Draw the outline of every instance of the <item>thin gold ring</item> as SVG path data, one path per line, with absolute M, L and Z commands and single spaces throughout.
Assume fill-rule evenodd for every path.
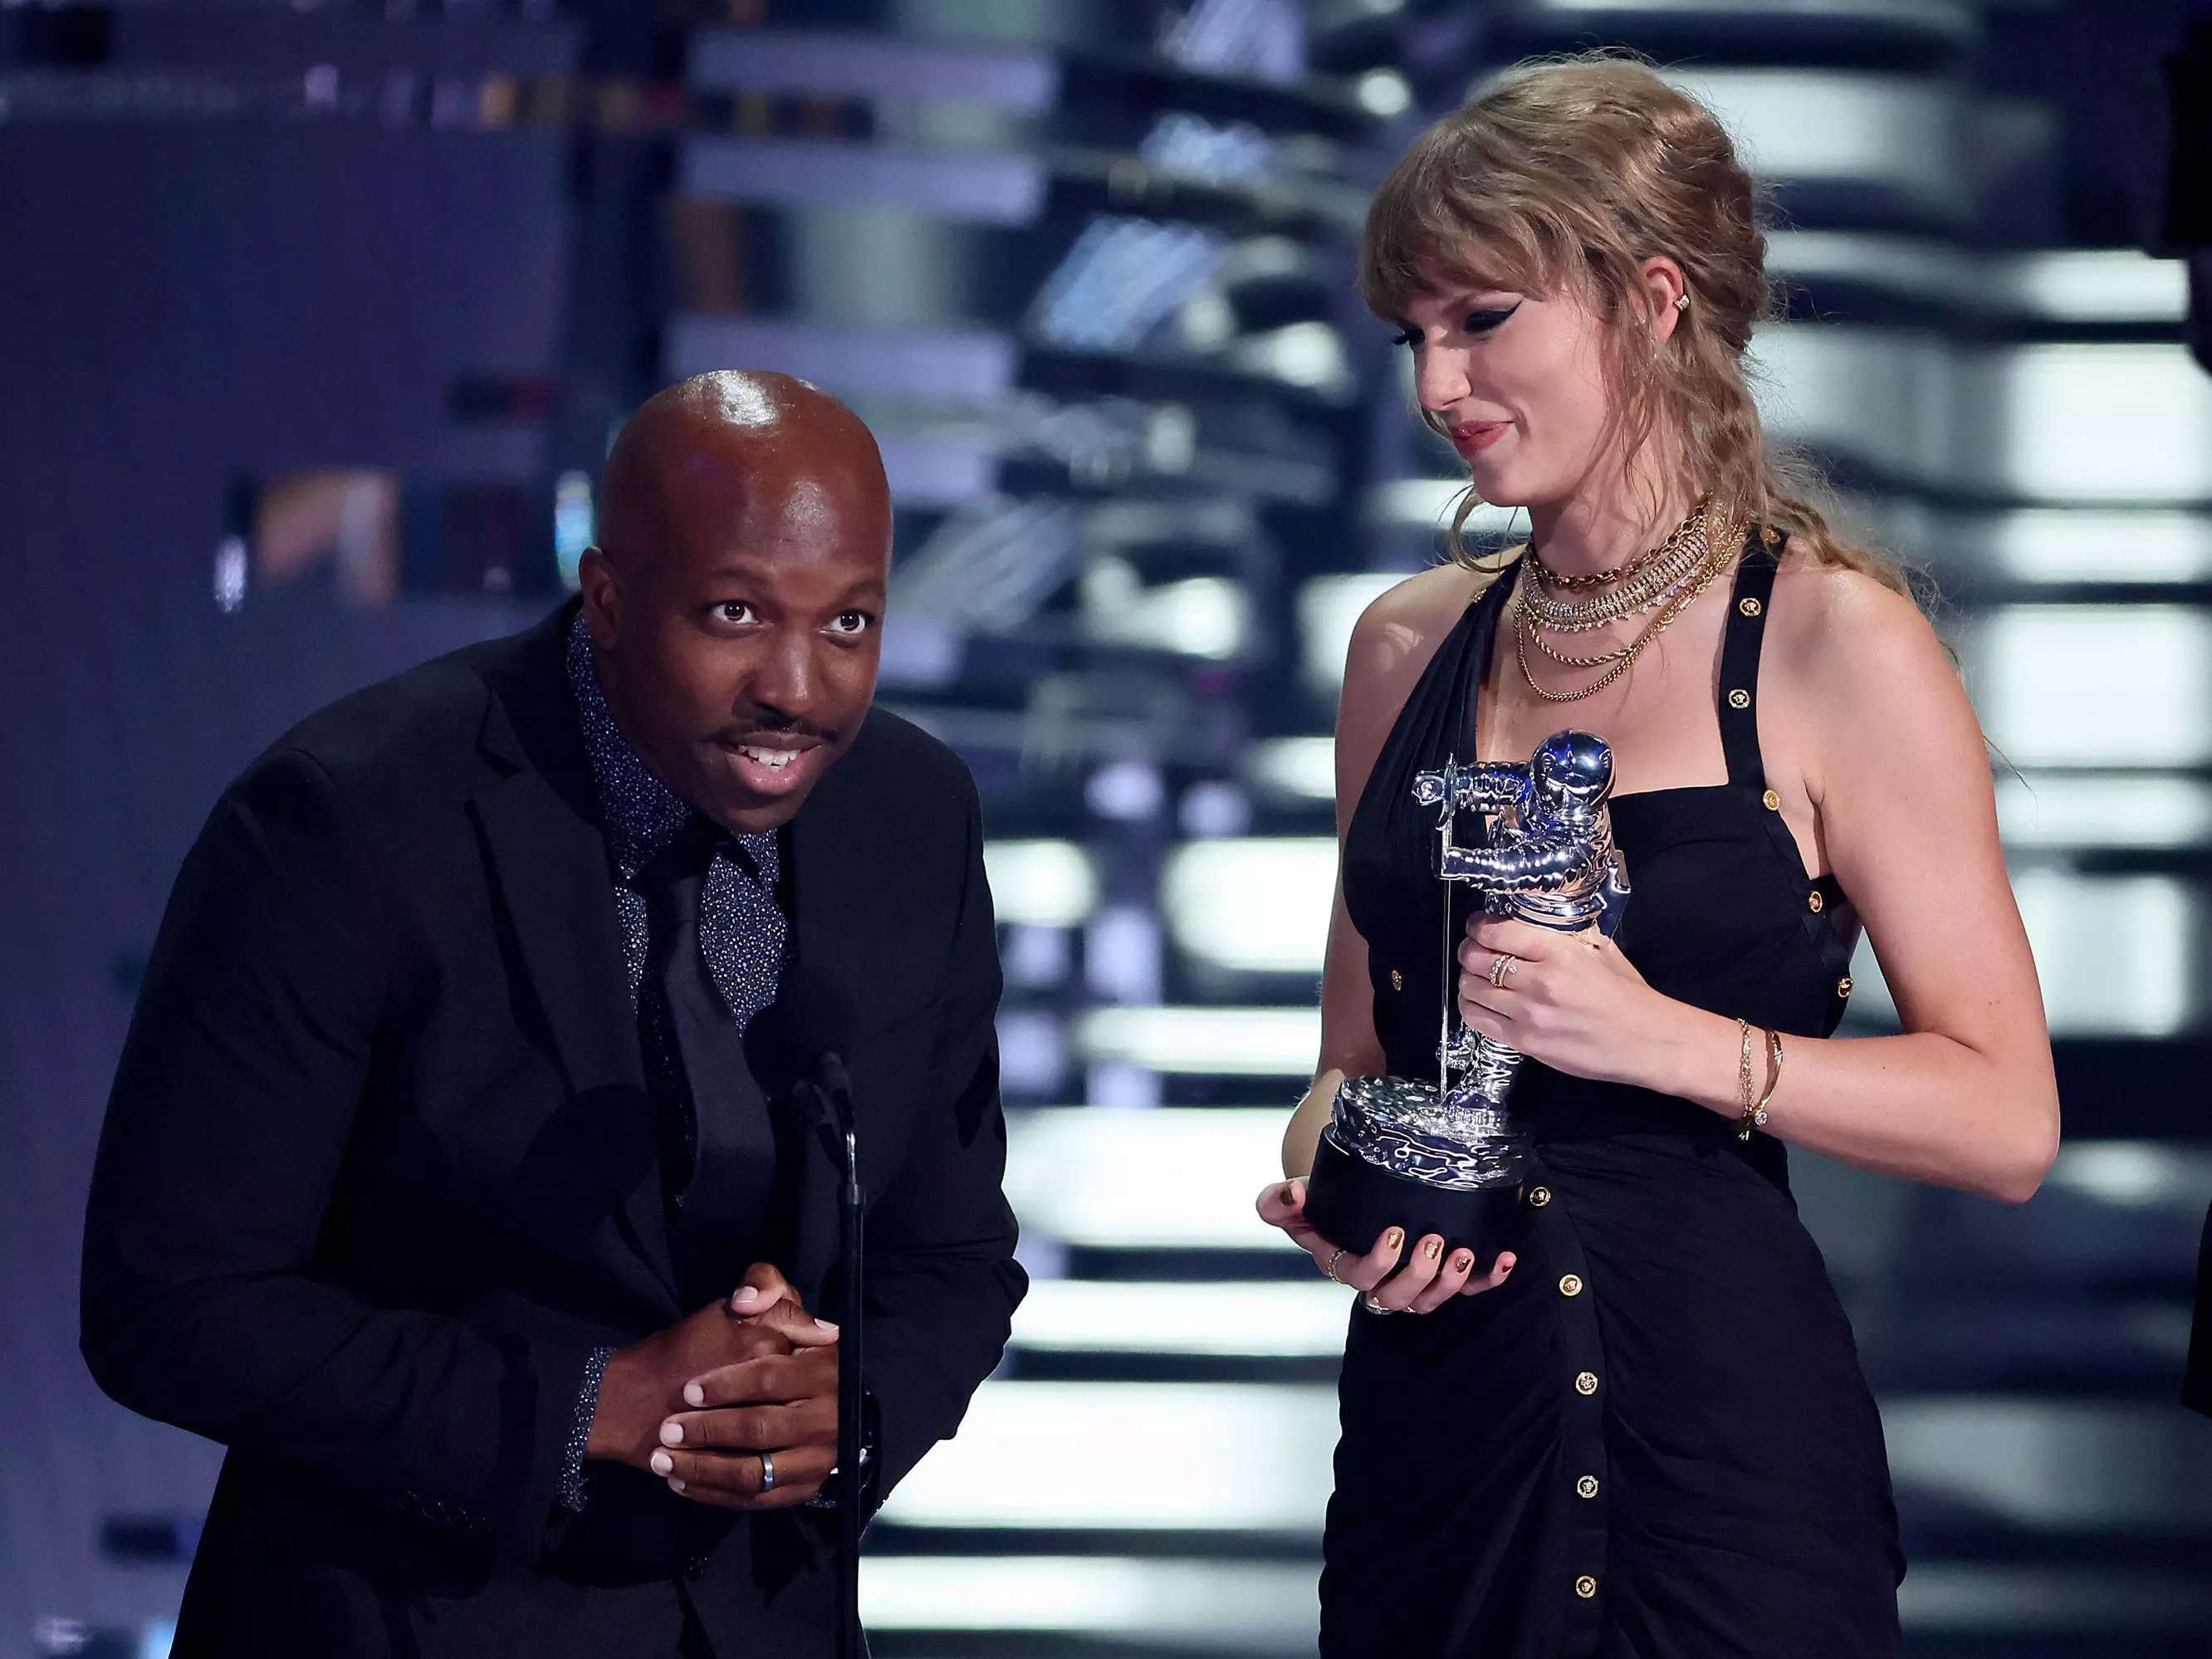
M 1494 988 L 1502 988 L 1505 979 L 1516 971 L 1521 964 L 1519 958 L 1509 953 L 1500 953 L 1494 961 L 1487 976 Z
M 1335 1270 L 1337 1263 L 1348 1250 L 1340 1247 L 1335 1249 L 1323 1268 L 1324 1275 L 1332 1281 L 1340 1285 L 1346 1283 L 1338 1278 Z
M 1383 1316 L 1396 1314 L 1406 1310 L 1390 1307 L 1382 1304 L 1372 1291 L 1360 1296 L 1361 1305 L 1372 1315 Z

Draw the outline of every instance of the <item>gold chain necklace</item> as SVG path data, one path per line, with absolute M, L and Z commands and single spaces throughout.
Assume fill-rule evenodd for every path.
M 1629 581 L 1688 540 L 1712 506 L 1712 491 L 1706 491 L 1693 502 L 1677 526 L 1631 560 L 1605 571 L 1590 571 L 1587 576 L 1556 570 L 1544 561 L 1544 554 L 1534 538 L 1528 540 L 1528 559 L 1543 586 L 1569 592 L 1613 586 L 1619 581 Z
M 1520 605 L 1533 622 L 1557 632 L 1589 632 L 1626 617 L 1660 608 L 1711 562 L 1713 542 L 1710 535 L 1709 497 L 1703 497 L 1686 519 L 1654 552 L 1648 562 L 1640 562 L 1637 577 L 1618 589 L 1588 600 L 1559 600 L 1541 592 L 1540 584 L 1522 584 Z
M 1537 629 L 1525 606 L 1516 602 L 1514 618 L 1516 662 L 1528 687 L 1544 701 L 1558 703 L 1582 700 L 1604 690 L 1625 674 L 1651 641 L 1662 633 L 1708 588 L 1732 560 L 1730 538 L 1725 535 L 1712 541 L 1705 564 L 1692 585 L 1680 589 L 1633 641 L 1605 656 L 1573 665 L 1594 667 L 1610 660 L 1613 666 L 1592 684 L 1573 690 L 1556 691 L 1545 688 L 1535 678 L 1527 656 L 1526 641 Z M 1517 585 L 1516 601 L 1526 593 L 1527 583 Z M 1539 649 L 1546 649 L 1539 635 Z
M 1572 657 L 1553 647 L 1541 638 L 1544 628 L 1554 626 L 1536 608 L 1524 602 L 1524 596 L 1516 592 L 1515 605 L 1516 615 L 1527 626 L 1540 652 L 1563 665 L 1580 667 L 1597 666 L 1616 659 L 1626 647 L 1615 648 L 1592 658 Z M 1684 571 L 1674 582 L 1650 599 L 1625 611 L 1621 619 L 1664 608 L 1696 580 L 1711 556 L 1709 551 L 1697 566 Z M 1553 629 L 1566 634 L 1593 631 L 1601 623 L 1589 623 L 1577 628 Z
M 1657 544 L 1621 566 L 1590 574 L 1572 574 L 1558 571 L 1546 563 L 1532 538 L 1529 546 L 1529 555 L 1537 580 L 1546 587 L 1565 591 L 1582 591 L 1606 587 L 1637 575 L 1665 550 L 1666 543 Z

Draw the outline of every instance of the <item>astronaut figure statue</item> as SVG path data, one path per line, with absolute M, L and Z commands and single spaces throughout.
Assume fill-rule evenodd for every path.
M 1537 748 L 1528 765 L 1487 765 L 1419 775 L 1415 782 L 1415 799 L 1440 808 L 1435 870 L 1440 879 L 1474 885 L 1488 911 L 1561 932 L 1578 932 L 1595 924 L 1608 936 L 1619 927 L 1629 889 L 1606 805 L 1613 773 L 1609 745 L 1595 736 L 1570 730 L 1555 733 Z M 1442 1091 L 1453 1109 L 1497 1116 L 1468 1119 L 1468 1128 L 1502 1132 L 1504 1105 L 1521 1055 L 1509 1046 L 1460 1024 L 1443 1042 Z M 1492 846 L 1459 848 L 1452 834 L 1458 811 L 1472 809 L 1495 815 Z
M 1348 1079 L 1340 1089 L 1310 1179 L 1306 1213 L 1324 1236 L 1352 1250 L 1364 1251 L 1388 1225 L 1404 1225 L 1408 1240 L 1434 1232 L 1486 1258 L 1510 1244 L 1525 1156 L 1526 1141 L 1505 1108 L 1522 1055 L 1508 1045 L 1474 1032 L 1457 1018 L 1455 963 L 1446 962 L 1437 1080 L 1369 1077 Z M 1438 810 L 1434 868 L 1440 881 L 1473 885 L 1486 911 L 1568 933 L 1595 926 L 1608 936 L 1619 926 L 1629 888 L 1605 808 L 1613 772 L 1609 745 L 1595 736 L 1568 730 L 1545 739 L 1527 764 L 1446 765 L 1416 777 L 1414 799 Z M 1491 819 L 1489 846 L 1461 847 L 1454 836 L 1460 812 L 1478 811 Z

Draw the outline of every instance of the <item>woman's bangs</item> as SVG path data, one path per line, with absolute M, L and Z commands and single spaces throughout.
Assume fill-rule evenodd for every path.
M 1403 322 L 1411 304 L 1419 298 L 1481 292 L 1540 294 L 1546 285 L 1533 249 L 1525 246 L 1522 228 L 1483 211 L 1468 201 L 1432 201 L 1420 204 L 1378 199 L 1363 252 L 1360 289 L 1371 310 L 1389 320 Z

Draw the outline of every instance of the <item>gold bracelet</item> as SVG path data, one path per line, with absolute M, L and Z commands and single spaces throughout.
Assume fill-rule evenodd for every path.
M 1741 1112 L 1738 1121 L 1740 1125 L 1747 1124 L 1753 1111 L 1755 1085 L 1753 1067 L 1753 1046 L 1752 1028 L 1747 1021 L 1739 1018 L 1737 1021 L 1740 1038 L 1739 1077 Z M 1749 1127 L 1741 1127 L 1740 1137 L 1748 1139 Z
M 1783 1070 L 1784 1054 L 1781 1035 L 1778 1030 L 1769 1030 L 1767 1034 L 1771 1069 L 1765 1089 L 1754 1109 L 1755 1122 L 1763 1128 L 1768 1119 L 1768 1108 L 1775 1095 Z

